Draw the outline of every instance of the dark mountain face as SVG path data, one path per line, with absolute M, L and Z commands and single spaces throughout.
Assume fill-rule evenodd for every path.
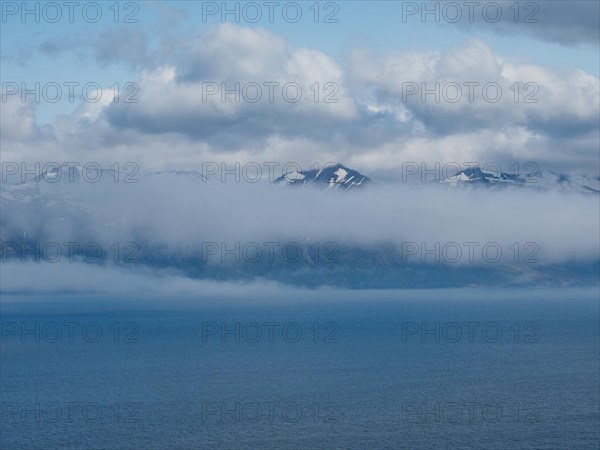
M 370 183 L 374 183 L 371 179 L 357 171 L 346 167 L 340 164 L 336 164 L 320 169 L 313 169 L 302 171 L 291 171 L 276 179 L 274 183 L 284 183 L 290 185 L 297 186 L 314 185 L 317 187 L 327 189 L 335 189 L 350 190 L 363 187 Z

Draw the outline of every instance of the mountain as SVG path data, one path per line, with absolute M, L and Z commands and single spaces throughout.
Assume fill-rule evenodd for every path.
M 441 181 L 431 181 L 431 183 L 437 183 L 450 189 L 492 189 L 519 188 L 539 190 L 551 190 L 584 194 L 600 194 L 600 177 L 591 177 L 583 175 L 568 175 L 545 169 L 525 174 L 515 174 L 485 170 L 479 167 L 469 167 Z M 374 183 L 372 179 L 354 169 L 349 168 L 341 164 L 336 164 L 320 169 L 312 169 L 299 171 L 295 170 L 288 172 L 276 179 L 274 183 L 292 186 L 315 186 L 324 190 L 339 189 L 347 191 L 366 187 Z
M 563 174 L 548 170 L 539 170 L 534 173 L 523 175 L 507 174 L 509 173 L 487 171 L 477 167 L 471 167 L 441 181 L 442 184 L 448 185 L 449 189 L 479 188 L 477 187 L 497 189 L 509 187 L 537 189 L 540 190 L 555 190 L 565 192 L 574 192 L 586 194 L 600 193 L 600 177 L 574 176 Z
M 585 194 L 596 193 L 596 194 L 600 193 L 600 177 L 591 177 L 583 175 L 574 176 L 563 174 L 548 170 L 540 173 L 537 183 L 531 183 L 537 187 L 543 189 L 554 189 L 562 191 L 576 192 Z
M 484 186 L 488 187 L 497 186 L 505 186 L 509 185 L 514 186 L 521 186 L 528 182 L 527 178 L 521 177 L 515 175 L 503 173 L 496 173 L 483 170 L 478 167 L 471 167 L 457 173 L 457 174 L 451 177 L 444 179 L 441 183 L 448 184 L 451 189 L 463 186 Z
M 51 170 L 24 183 L 0 183 L 0 257 L 18 261 L 19 254 L 8 254 L 3 242 L 23 244 L 35 249 L 38 244 L 77 242 L 81 243 L 98 242 L 105 251 L 101 263 L 111 264 L 115 257 L 113 250 L 117 241 L 122 249 L 131 242 L 135 243 L 135 259 L 144 267 L 179 272 L 188 277 L 213 280 L 252 280 L 258 278 L 305 286 L 329 285 L 356 288 L 411 288 L 465 286 L 509 286 L 596 285 L 600 261 L 545 264 L 502 263 L 477 265 L 443 263 L 432 264 L 403 259 L 402 244 L 377 241 L 362 245 L 356 242 L 327 247 L 328 243 L 313 241 L 301 231 L 289 236 L 284 228 L 267 236 L 270 241 L 298 243 L 300 256 L 297 260 L 272 261 L 267 259 L 268 252 L 264 250 L 262 259 L 255 260 L 250 256 L 239 263 L 221 263 L 214 258 L 206 259 L 202 242 L 219 240 L 228 233 L 241 233 L 239 239 L 243 240 L 244 224 L 236 222 L 243 216 L 215 206 L 215 202 L 226 205 L 240 193 L 236 186 L 226 186 L 216 177 L 207 179 L 200 172 L 184 170 L 137 174 L 126 179 L 125 174 L 109 170 L 83 172 L 78 168 L 59 173 Z M 578 194 L 597 195 L 600 191 L 600 180 L 596 178 L 564 175 L 551 171 L 540 171 L 530 177 L 491 172 L 474 168 L 464 170 L 436 185 L 443 189 L 491 189 L 490 198 L 497 189 L 506 188 L 553 190 Z M 312 186 L 322 190 L 352 191 L 376 184 L 372 179 L 353 169 L 337 164 L 321 170 L 291 171 L 274 181 L 282 186 Z M 276 193 L 279 200 L 287 196 L 269 183 L 252 187 L 259 196 L 266 192 Z M 200 229 L 189 231 L 190 223 L 212 223 L 215 235 L 204 236 Z M 365 214 L 358 204 L 350 208 L 353 219 L 365 221 Z M 418 195 L 419 185 L 405 191 L 406 195 Z M 244 210 L 244 203 L 232 201 L 232 207 Z M 252 221 L 254 212 L 250 207 L 247 217 Z M 344 197 L 344 202 L 352 202 L 352 195 Z M 322 196 L 317 194 L 311 201 L 318 201 Z M 297 194 L 288 194 L 293 202 Z M 245 193 L 251 186 L 241 186 Z M 556 211 L 548 211 L 549 218 Z
M 274 182 L 295 186 L 318 185 L 318 187 L 325 187 L 325 190 L 333 189 L 350 190 L 363 187 L 374 182 L 370 178 L 353 169 L 348 168 L 340 164 L 327 166 L 322 169 L 313 169 L 301 171 L 290 171 L 275 180 Z
M 150 175 L 157 176 L 174 176 L 182 178 L 186 178 L 197 182 L 201 182 L 205 183 L 208 182 L 208 178 L 201 173 L 202 172 L 197 171 L 175 170 L 171 170 L 173 171 L 155 172 Z

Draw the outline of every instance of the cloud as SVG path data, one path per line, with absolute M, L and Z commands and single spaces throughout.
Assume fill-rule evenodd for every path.
M 130 307 L 132 303 L 125 304 L 124 301 L 160 307 L 178 308 L 203 307 L 207 305 L 266 304 L 284 304 L 313 303 L 321 305 L 325 302 L 362 302 L 366 298 L 376 301 L 408 301 L 437 299 L 481 302 L 482 289 L 402 289 L 398 290 L 364 289 L 351 290 L 326 287 L 311 289 L 281 284 L 273 281 L 259 280 L 251 282 L 224 282 L 205 280 L 196 280 L 163 271 L 145 270 L 130 271 L 108 267 L 94 267 L 82 264 L 48 264 L 26 265 L 15 263 L 4 263 L 3 268 L 2 293 L 4 306 L 11 303 L 32 301 L 36 303 L 58 299 L 62 301 L 79 301 L 83 294 L 87 300 L 95 300 L 94 307 L 102 305 L 99 301 L 106 300 L 111 308 Z M 504 302 L 508 296 L 515 298 L 517 292 L 523 293 L 523 298 L 547 301 L 551 299 L 564 300 L 564 291 L 555 289 L 495 289 L 485 291 L 486 300 Z M 569 299 L 598 299 L 598 287 L 569 288 Z M 37 287 L 32 287 L 31 282 L 32 277 L 38 280 Z M 119 298 L 119 305 L 114 304 L 115 298 Z
M 443 186 L 420 185 L 416 189 L 407 184 L 376 186 L 350 194 L 333 191 L 325 193 L 311 189 L 294 189 L 268 183 L 236 183 L 204 182 L 170 173 L 142 177 L 134 184 L 114 183 L 110 177 L 105 182 L 58 185 L 40 183 L 42 189 L 50 189 L 52 204 L 32 202 L 13 204 L 3 196 L 3 239 L 26 234 L 43 242 L 100 242 L 107 248 L 114 242 L 136 242 L 142 248 L 150 246 L 167 255 L 201 255 L 204 242 L 248 243 L 253 242 L 334 242 L 342 248 L 371 248 L 387 244 L 400 245 L 404 242 L 425 242 L 431 249 L 437 241 L 442 245 L 453 242 L 499 243 L 509 261 L 513 255 L 507 250 L 516 243 L 534 242 L 540 247 L 540 262 L 550 264 L 571 261 L 591 261 L 597 258 L 600 245 L 600 233 L 597 220 L 599 209 L 597 196 L 528 190 L 484 191 L 447 191 Z M 68 198 L 68 203 L 61 203 L 60 198 Z
M 295 47 L 282 37 L 265 30 L 223 24 L 193 36 L 167 37 L 152 50 L 141 50 L 149 41 L 136 37 L 140 57 L 131 62 L 139 67 L 137 103 L 113 102 L 79 105 L 73 113 L 59 117 L 47 130 L 42 142 L 31 132 L 16 134 L 13 130 L 3 134 L 3 153 L 7 160 L 54 160 L 97 161 L 107 163 L 133 161 L 149 170 L 198 167 L 203 161 L 232 162 L 264 161 L 299 162 L 304 168 L 316 162 L 338 161 L 376 172 L 400 166 L 404 161 L 495 161 L 499 162 L 534 161 L 540 166 L 563 171 L 585 172 L 597 177 L 600 167 L 598 151 L 600 87 L 598 78 L 577 69 L 553 69 L 497 55 L 485 41 L 474 39 L 446 51 L 397 51 L 379 54 L 367 48 L 356 48 L 339 61 L 316 49 Z M 287 83 L 298 83 L 303 92 L 297 103 L 285 99 L 281 88 Z M 17 130 L 26 127 L 35 112 L 34 107 L 21 105 Z M 131 55 L 105 52 L 106 57 L 131 61 Z M 493 85 L 486 93 L 495 99 L 497 87 L 502 94 L 497 101 L 486 100 L 483 88 Z M 246 101 L 260 88 L 263 96 L 256 102 Z M 438 90 L 439 102 L 432 93 L 422 97 L 423 89 Z M 269 82 L 279 83 L 270 102 Z M 462 90 L 458 101 L 447 101 L 456 95 L 456 85 Z M 477 83 L 471 102 L 468 83 Z M 1 105 L 3 111 L 18 107 L 13 103 Z M 408 84 L 420 92 L 408 95 Z M 337 102 L 324 102 L 328 94 Z M 225 89 L 236 90 L 232 93 L 221 96 Z
M 462 46 L 451 49 L 445 53 L 427 53 L 420 55 L 413 53 L 398 53 L 381 56 L 365 51 L 357 50 L 350 55 L 350 71 L 359 90 L 364 91 L 364 86 L 373 89 L 380 103 L 402 103 L 409 111 L 413 119 L 422 122 L 428 130 L 436 134 L 451 134 L 455 132 L 512 126 L 522 126 L 544 133 L 570 133 L 576 135 L 597 131 L 599 108 L 596 99 L 600 98 L 599 79 L 578 70 L 555 70 L 529 64 L 507 61 L 494 54 L 489 46 L 480 40 L 471 40 Z M 377 67 L 374 71 L 364 71 L 363 67 Z
M 8 95 L 3 86 L 2 93 L 3 102 L 1 106 L 2 114 L 2 119 L 0 122 L 0 131 L 3 138 L 10 141 L 20 141 L 24 143 L 33 141 L 39 138 L 41 131 L 35 120 L 35 111 L 34 104 L 21 102 L 20 96 Z M 6 102 L 4 100 L 6 94 Z
M 472 24 L 465 20 L 458 21 L 456 25 L 465 28 L 474 27 L 489 29 L 504 35 L 517 33 L 529 35 L 539 39 L 566 45 L 588 44 L 597 47 L 600 43 L 600 3 L 596 1 L 579 0 L 569 1 L 540 0 L 533 2 L 518 2 L 518 10 L 515 8 L 515 4 L 501 3 L 502 16 L 496 20 L 496 8 L 490 8 L 486 14 L 482 13 L 482 9 L 487 2 L 482 3 L 473 15 L 474 20 Z M 469 9 L 465 6 L 465 18 Z
M 140 78 L 140 104 L 112 104 L 106 111 L 107 121 L 116 128 L 130 128 L 146 133 L 161 133 L 176 132 L 207 141 L 212 145 L 223 149 L 239 147 L 249 141 L 261 146 L 268 137 L 275 135 L 294 137 L 312 135 L 325 140 L 330 132 L 321 126 L 325 122 L 343 130 L 345 124 L 358 118 L 359 113 L 352 99 L 345 95 L 342 69 L 329 57 L 320 51 L 309 49 L 294 49 L 281 37 L 260 29 L 254 30 L 225 24 L 201 34 L 189 45 L 179 50 L 177 65 L 163 66 L 151 71 L 144 71 Z M 335 103 L 327 103 L 316 97 L 327 95 L 327 89 L 334 94 Z

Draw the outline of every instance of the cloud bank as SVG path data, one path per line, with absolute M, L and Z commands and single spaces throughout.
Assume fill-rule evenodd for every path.
M 35 122 L 36 105 L 21 102 L 18 95 L 11 95 L 3 105 L 2 141 L 4 161 L 99 161 L 104 163 L 134 161 L 149 170 L 198 167 L 203 161 L 295 161 L 307 167 L 315 162 L 339 161 L 367 172 L 397 168 L 404 162 L 491 161 L 503 162 L 534 161 L 543 167 L 595 175 L 600 171 L 599 155 L 600 79 L 577 69 L 554 69 L 496 54 L 485 41 L 475 38 L 447 51 L 397 51 L 379 54 L 368 48 L 353 48 L 337 59 L 319 50 L 293 47 L 284 37 L 263 29 L 222 24 L 176 42 L 166 36 L 157 47 L 136 37 L 138 59 L 120 51 L 106 56 L 105 64 L 132 63 L 138 72 L 136 103 L 122 102 L 127 93 L 123 91 L 117 104 L 107 92 L 100 103 L 82 103 L 72 112 L 42 127 Z M 254 101 L 258 88 L 262 90 L 259 101 Z M 301 97 L 296 101 L 297 85 L 301 88 Z M 118 37 L 108 35 L 105 42 Z

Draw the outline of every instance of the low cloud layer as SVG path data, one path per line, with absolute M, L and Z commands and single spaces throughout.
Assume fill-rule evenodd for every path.
M 126 271 L 109 267 L 101 268 L 80 264 L 40 264 L 32 266 L 15 263 L 3 264 L 2 292 L 4 308 L 16 302 L 35 302 L 39 308 L 44 301 L 79 302 L 84 295 L 87 300 L 95 300 L 88 307 L 94 309 L 103 307 L 103 299 L 112 311 L 116 309 L 151 305 L 155 308 L 201 307 L 217 304 L 221 307 L 229 305 L 316 303 L 321 305 L 325 302 L 378 301 L 408 302 L 437 300 L 448 301 L 455 300 L 481 302 L 482 288 L 477 289 L 365 290 L 353 290 L 329 288 L 306 289 L 263 280 L 247 283 L 195 280 L 172 274 L 167 274 L 149 270 Z M 529 289 L 517 290 L 513 288 L 508 290 L 498 289 L 485 290 L 486 301 L 505 302 L 507 298 L 517 298 L 521 293 L 524 299 L 536 301 L 565 301 L 564 291 L 553 289 Z M 598 287 L 569 289 L 569 301 L 584 299 L 592 301 L 598 297 Z M 39 288 L 31 288 L 31 277 L 39 281 Z
M 426 246 L 418 252 L 453 243 L 460 245 L 463 256 L 458 263 L 487 263 L 481 249 L 488 244 L 498 245 L 503 251 L 502 261 L 513 262 L 515 242 L 523 256 L 530 252 L 542 264 L 553 264 L 571 261 L 596 261 L 600 246 L 598 196 L 517 189 L 470 191 L 449 191 L 441 185 L 371 185 L 365 189 L 351 192 L 321 191 L 309 188 L 301 189 L 269 184 L 203 182 L 187 176 L 167 173 L 142 178 L 138 184 L 95 183 L 67 184 L 68 192 L 49 190 L 41 204 L 33 200 L 14 202 L 14 194 L 3 193 L 2 234 L 6 241 L 22 236 L 41 242 L 100 242 L 108 248 L 113 242 L 131 242 L 159 249 L 162 255 L 193 256 L 200 258 L 207 242 L 224 243 L 231 249 L 236 244 L 277 242 L 281 244 L 319 242 L 322 246 L 332 241 L 343 250 L 393 245 L 400 249 L 405 242 Z M 472 258 L 467 257 L 469 249 L 467 243 L 476 243 Z M 534 248 L 526 248 L 527 243 L 534 243 Z M 411 262 L 419 262 L 420 253 Z

